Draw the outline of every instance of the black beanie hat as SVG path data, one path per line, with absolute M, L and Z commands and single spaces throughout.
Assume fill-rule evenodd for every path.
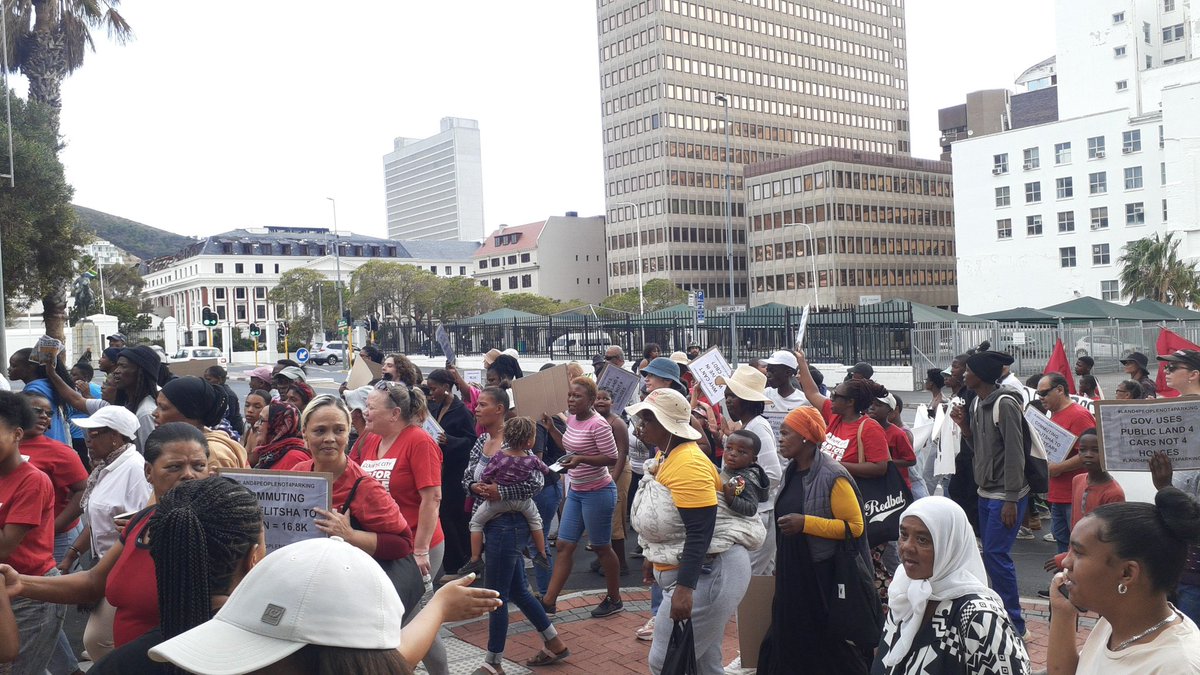
M 157 380 L 159 376 L 161 361 L 157 353 L 149 347 L 144 345 L 131 348 L 126 348 L 120 351 L 119 357 L 125 358 L 156 379 Z
M 995 383 L 1000 379 L 1003 367 L 1014 363 L 1014 358 L 1007 353 L 992 351 L 983 351 L 975 354 L 968 358 L 966 365 L 975 375 L 986 382 Z
M 184 417 L 198 421 L 207 426 L 214 426 L 220 422 L 226 410 L 227 402 L 223 391 L 199 377 L 187 376 L 172 379 L 163 386 L 161 392 Z

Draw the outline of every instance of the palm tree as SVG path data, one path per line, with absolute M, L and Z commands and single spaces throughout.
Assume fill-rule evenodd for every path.
M 132 35 L 131 28 L 116 8 L 121 0 L 3 0 L 6 23 L 9 31 L 7 62 L 10 70 L 25 75 L 29 85 L 28 97 L 31 102 L 44 104 L 49 108 L 51 125 L 57 136 L 62 105 L 61 86 L 66 77 L 82 65 L 86 51 L 94 48 L 93 29 L 104 29 L 111 40 L 123 45 Z M 64 339 L 67 316 L 66 289 L 64 285 L 51 291 L 42 298 L 44 320 L 47 334 L 60 339 Z
M 1125 247 L 1125 253 L 1117 259 L 1121 266 L 1120 279 L 1122 294 L 1132 301 L 1145 298 L 1182 307 L 1200 303 L 1200 281 L 1197 276 L 1196 263 L 1180 260 L 1177 253 L 1180 242 L 1174 239 L 1173 232 L 1162 236 L 1157 234 L 1132 242 Z

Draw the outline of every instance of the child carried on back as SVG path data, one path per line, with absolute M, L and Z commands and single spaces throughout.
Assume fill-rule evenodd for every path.
M 756 515 L 760 503 L 766 501 L 770 495 L 769 479 L 760 465 L 756 462 L 761 446 L 761 441 L 753 432 L 738 429 L 727 437 L 720 476 L 726 501 L 731 510 L 741 516 L 752 517 Z

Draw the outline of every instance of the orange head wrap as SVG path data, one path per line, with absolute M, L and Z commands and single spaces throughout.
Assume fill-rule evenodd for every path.
M 793 409 L 785 418 L 784 424 L 797 433 L 811 442 L 819 445 L 825 441 L 827 432 L 826 425 L 820 412 L 815 408 L 806 406 Z

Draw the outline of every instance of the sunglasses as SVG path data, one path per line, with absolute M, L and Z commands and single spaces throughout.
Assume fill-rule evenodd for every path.
M 1037 390 L 1036 395 L 1040 398 L 1044 398 L 1050 395 L 1058 387 L 1054 387 L 1047 390 Z
M 619 359 L 619 357 L 615 355 L 609 356 L 607 355 L 603 357 L 605 361 L 614 361 Z
M 52 410 L 46 408 L 36 407 L 32 407 L 33 412 L 38 416 L 43 417 L 50 418 L 52 415 Z
M 1185 365 L 1178 363 L 1167 363 L 1165 366 L 1165 372 L 1172 373 L 1178 370 L 1192 370 Z

